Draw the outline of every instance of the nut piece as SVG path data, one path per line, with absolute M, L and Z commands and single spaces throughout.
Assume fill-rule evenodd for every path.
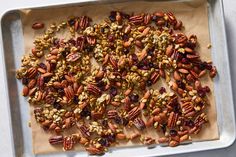
M 134 122 L 135 127 L 139 130 L 144 130 L 146 127 L 144 122 L 141 118 L 137 117 L 138 118 L 134 119 L 133 124 Z
M 73 149 L 75 142 L 72 136 L 67 136 L 69 137 L 65 137 L 63 141 L 63 148 L 65 151 Z
M 64 140 L 63 136 L 61 135 L 57 135 L 59 136 L 53 136 L 49 138 L 49 143 L 52 145 L 62 144 Z
M 32 26 L 32 28 L 38 30 L 36 29 L 40 29 L 44 28 L 44 23 L 40 22 L 35 22 Z

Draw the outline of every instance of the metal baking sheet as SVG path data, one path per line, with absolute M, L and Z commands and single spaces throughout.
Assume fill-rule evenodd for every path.
M 103 156 L 130 156 L 131 153 L 134 156 L 157 156 L 184 153 L 205 150 L 221 148 L 227 147 L 233 143 L 235 139 L 235 125 L 231 81 L 229 65 L 227 44 L 225 30 L 223 11 L 223 0 L 209 0 L 209 20 L 210 34 L 212 45 L 212 59 L 216 66 L 219 74 L 214 81 L 215 97 L 217 109 L 217 118 L 220 134 L 220 139 L 214 141 L 194 142 L 189 145 L 182 145 L 174 148 L 158 146 L 150 150 L 146 147 L 128 148 L 114 149 L 110 152 L 107 153 Z M 4 60 L 5 76 L 1 76 L 6 82 L 5 87 L 7 103 L 11 117 L 5 117 L 5 119 L 11 121 L 11 124 L 9 132 L 12 132 L 11 145 L 14 151 L 14 156 L 23 156 L 27 157 L 34 156 L 32 152 L 32 147 L 31 130 L 28 126 L 28 122 L 30 118 L 29 111 L 29 106 L 26 102 L 25 98 L 18 96 L 21 91 L 21 85 L 15 78 L 15 69 L 20 66 L 20 62 L 21 57 L 24 52 L 23 35 L 19 10 L 10 10 L 4 14 L 1 20 L 1 31 L 3 46 L 3 53 L 0 57 Z M 51 157 L 88 156 L 87 152 L 71 152 L 67 153 L 36 155 L 44 157 L 47 156 Z M 81 5 L 101 3 L 114 3 L 115 1 L 88 1 L 90 2 L 83 1 L 72 5 Z M 62 5 L 46 6 L 42 8 L 61 7 L 69 6 L 73 4 L 66 4 Z M 29 8 L 33 10 L 38 8 Z M 177 0 L 169 0 L 173 2 Z

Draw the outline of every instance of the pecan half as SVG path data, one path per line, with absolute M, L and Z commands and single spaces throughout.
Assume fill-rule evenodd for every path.
M 75 52 L 73 52 L 71 53 L 66 56 L 66 60 L 69 62 L 74 62 L 78 60 L 81 56 L 80 57 L 79 53 Z
M 73 137 L 72 136 L 68 136 L 64 138 L 63 143 L 63 148 L 65 151 L 73 149 L 75 142 Z
M 185 117 L 190 117 L 194 116 L 196 112 L 195 112 L 193 103 L 191 102 L 186 102 L 182 104 L 181 105 L 182 112 Z
M 129 19 L 130 22 L 136 25 L 138 25 L 142 23 L 144 19 L 144 15 L 134 15 L 136 16 L 131 16 Z
M 133 123 L 138 130 L 143 130 L 147 127 L 146 126 L 144 122 L 141 118 L 137 117 L 138 118 L 134 119 Z
M 87 36 L 87 38 L 86 38 L 88 43 L 91 45 L 95 45 L 96 43 L 96 37 L 92 36 Z
M 109 110 L 107 113 L 107 117 L 110 119 L 114 119 L 118 117 L 119 116 L 117 111 L 115 110 Z
M 77 126 L 81 133 L 85 138 L 89 138 L 91 135 L 88 127 L 84 125 L 79 125 Z
M 170 128 L 172 128 L 176 126 L 176 122 L 178 121 L 178 116 L 179 118 L 178 113 L 171 112 L 168 119 L 167 126 Z
M 49 138 L 49 143 L 52 145 L 62 144 L 64 140 L 63 136 L 61 135 L 57 135 L 59 136 L 53 136 Z
M 32 67 L 31 68 L 27 70 L 26 77 L 29 78 L 35 78 L 35 76 L 36 76 L 38 71 L 37 70 L 36 68 Z
M 128 119 L 131 120 L 138 116 L 141 112 L 141 108 L 140 110 L 139 106 L 134 107 L 133 109 L 128 112 Z
M 85 16 L 82 16 L 80 20 L 80 21 L 79 25 L 81 29 L 85 29 L 86 28 L 90 25 L 90 21 L 91 21 L 89 17 Z
M 87 90 L 91 93 L 95 95 L 101 95 L 102 92 L 97 86 L 90 84 L 87 86 Z
M 86 150 L 87 151 L 92 155 L 99 155 L 104 154 L 104 150 L 97 148 L 93 146 L 89 147 L 87 147 Z

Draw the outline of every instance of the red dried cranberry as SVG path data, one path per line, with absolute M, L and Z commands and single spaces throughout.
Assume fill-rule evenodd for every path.
M 108 141 L 112 143 L 113 142 L 115 142 L 115 135 L 114 134 L 112 135 L 107 135 L 106 137 Z
M 206 93 L 203 88 L 199 89 L 198 88 L 197 92 L 200 97 L 205 97 L 206 95 Z
M 153 62 L 149 62 L 148 66 L 151 68 L 155 67 L 154 66 Z
M 179 88 L 184 89 L 185 89 L 185 85 L 182 81 L 178 81 L 176 82 Z
M 185 124 L 185 125 L 190 127 L 193 128 L 195 124 L 194 123 L 192 120 L 188 120 L 190 121 L 186 121 Z
M 166 124 L 162 124 L 164 125 L 161 125 L 161 128 L 163 132 L 164 135 L 166 131 Z
M 148 87 L 152 85 L 152 81 L 151 80 L 147 80 L 146 84 Z
M 54 108 L 58 110 L 59 110 L 63 107 L 57 102 L 56 101 L 53 105 Z
M 112 95 L 113 97 L 117 95 L 117 88 L 113 87 L 111 87 L 110 90 L 111 97 Z
M 175 130 L 170 130 L 169 134 L 171 134 L 169 135 L 173 137 L 177 135 L 177 131 Z
M 155 14 L 152 18 L 152 21 L 156 22 L 158 18 Z
M 22 84 L 24 85 L 28 85 L 28 81 L 29 82 L 27 78 L 22 78 Z
M 206 86 L 203 88 L 206 93 L 209 93 L 210 92 L 210 88 L 207 86 Z
M 114 121 L 118 124 L 123 124 L 122 119 L 122 118 L 118 116 L 114 118 Z
M 47 67 L 46 66 L 44 63 L 40 63 L 38 66 L 41 68 L 46 70 Z
M 105 30 L 102 26 L 100 29 L 101 34 L 102 32 L 103 34 Z
M 76 94 L 73 98 L 73 102 L 76 104 L 78 104 L 79 100 L 77 95 Z
M 123 40 L 126 41 L 130 40 L 129 39 L 129 36 L 126 34 L 123 35 Z
M 102 138 L 98 141 L 102 146 L 106 147 L 110 147 L 108 146 L 110 145 L 107 139 L 106 138 Z
M 70 26 L 74 26 L 75 22 L 75 19 L 72 19 L 68 20 L 69 27 Z
M 122 122 L 124 126 L 128 125 L 129 122 L 127 118 L 122 118 Z
M 129 50 L 128 49 L 124 49 L 123 52 L 126 56 L 129 52 Z
M 134 62 L 138 62 L 138 58 L 136 54 L 132 54 L 132 59 Z
M 185 64 L 189 63 L 188 59 L 186 58 L 182 58 L 181 62 Z
M 85 107 L 80 114 L 82 117 L 86 117 L 91 116 L 91 111 L 87 108 L 89 107 Z
M 159 91 L 160 94 L 166 93 L 166 89 L 163 87 L 161 87 Z
M 115 39 L 115 35 L 113 34 L 109 34 L 108 37 L 109 42 L 113 42 Z
M 139 101 L 139 95 L 134 93 L 135 94 L 132 94 L 129 96 L 131 101 L 135 103 Z

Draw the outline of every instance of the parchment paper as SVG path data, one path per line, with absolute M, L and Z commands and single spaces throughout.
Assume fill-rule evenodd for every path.
M 207 4 L 206 0 L 194 0 L 196 1 L 184 2 L 163 2 L 149 1 L 127 2 L 112 4 L 103 4 L 99 3 L 95 5 L 88 5 L 59 8 L 42 9 L 24 10 L 21 11 L 21 15 L 24 35 L 25 53 L 29 53 L 33 45 L 34 38 L 39 35 L 42 35 L 43 31 L 39 30 L 35 31 L 31 27 L 34 22 L 41 21 L 45 23 L 46 29 L 51 23 L 55 22 L 57 23 L 66 19 L 70 16 L 79 16 L 86 15 L 92 18 L 94 22 L 97 22 L 104 18 L 108 17 L 111 10 L 118 10 L 130 13 L 134 12 L 135 13 L 147 12 L 152 13 L 156 11 L 171 11 L 175 14 L 177 18 L 183 21 L 185 27 L 184 31 L 188 36 L 192 34 L 197 35 L 199 44 L 200 45 L 199 50 L 202 60 L 211 60 L 211 55 L 210 50 L 206 47 L 210 43 L 208 21 Z M 205 78 L 202 83 L 209 86 L 212 92 L 209 97 L 210 105 L 207 110 L 207 114 L 209 119 L 209 123 L 203 126 L 202 130 L 199 135 L 193 136 L 193 141 L 215 140 L 219 138 L 219 134 L 218 129 L 216 115 L 216 107 L 214 98 L 213 83 L 210 78 Z M 57 147 L 52 146 L 48 143 L 48 139 L 51 135 L 51 133 L 45 132 L 36 122 L 32 112 L 33 108 L 31 105 L 31 121 L 33 144 L 33 153 L 38 154 L 56 152 L 62 151 L 61 146 Z M 154 137 L 159 137 L 154 130 L 153 131 L 143 132 L 147 135 Z M 129 142 L 120 144 L 119 146 L 130 146 L 137 145 L 137 143 L 133 143 Z M 85 149 L 78 144 L 74 150 L 78 151 Z

